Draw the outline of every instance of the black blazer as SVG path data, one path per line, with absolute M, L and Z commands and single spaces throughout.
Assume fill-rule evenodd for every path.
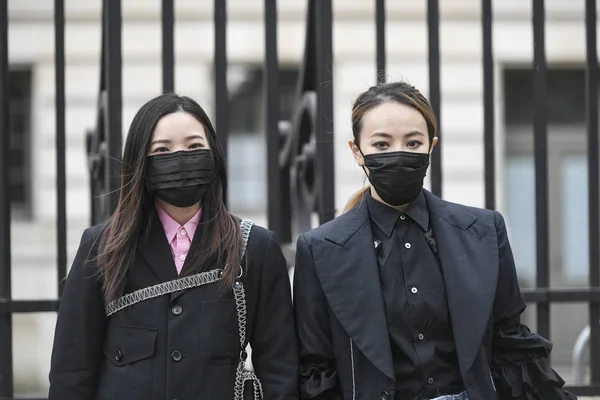
M 300 346 L 301 368 L 301 398 L 362 400 L 393 399 L 396 384 L 387 326 L 368 209 L 364 200 L 355 208 L 299 238 L 294 280 L 294 302 Z M 495 381 L 496 373 L 492 374 L 495 338 L 502 334 L 502 344 L 515 349 L 519 362 L 514 358 L 498 368 L 506 368 L 514 360 L 517 369 L 527 363 L 527 354 L 543 359 L 544 351 L 550 352 L 551 344 L 520 325 L 519 317 L 525 306 L 520 294 L 514 262 L 502 216 L 498 212 L 459 205 L 444 201 L 425 191 L 445 284 L 461 375 L 471 400 L 491 400 L 508 397 L 498 396 L 497 385 L 507 388 L 503 382 Z M 506 383 L 516 396 L 527 387 L 521 383 L 520 370 L 498 370 L 498 375 L 514 376 L 514 382 Z M 557 379 L 552 389 L 560 388 L 563 383 L 557 375 L 546 380 Z M 545 399 L 572 398 L 560 395 L 541 396 Z M 534 387 L 548 383 L 530 382 Z M 517 335 L 504 334 L 506 328 Z M 543 365 L 532 362 L 533 368 Z M 528 340 L 524 346 L 521 337 Z
M 234 375 L 240 352 L 235 305 L 231 291 L 223 291 L 218 283 L 163 296 L 137 304 L 106 318 L 100 283 L 95 276 L 97 266 L 93 262 L 102 225 L 85 230 L 60 303 L 51 363 L 49 400 L 56 400 L 162 400 L 233 399 Z M 247 337 L 252 347 L 253 366 L 263 386 L 265 400 L 297 400 L 298 357 L 289 279 L 285 259 L 273 233 L 256 225 L 252 229 L 247 248 L 248 267 L 244 280 L 248 310 Z M 155 218 L 148 241 L 141 247 L 127 277 L 125 293 L 177 278 L 174 262 L 160 221 Z M 192 251 L 196 245 L 197 233 L 192 244 Z

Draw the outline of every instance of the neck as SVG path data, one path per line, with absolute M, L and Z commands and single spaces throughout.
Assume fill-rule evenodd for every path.
M 167 203 L 159 199 L 156 200 L 157 205 L 161 207 L 170 217 L 181 225 L 185 224 L 197 213 L 202 204 L 198 203 L 192 206 L 183 208 L 174 206 Z
M 384 201 L 377 193 L 375 189 L 371 185 L 371 194 L 373 198 L 382 203 L 398 211 L 399 212 L 403 212 L 406 210 L 410 203 L 405 204 L 396 206 L 390 204 Z

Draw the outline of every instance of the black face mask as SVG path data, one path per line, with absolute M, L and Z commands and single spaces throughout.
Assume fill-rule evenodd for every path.
M 189 207 L 199 202 L 215 178 L 215 165 L 212 153 L 209 149 L 198 149 L 200 150 L 184 151 L 148 156 L 148 183 L 150 192 L 167 203 L 176 207 Z
M 364 165 L 369 171 L 368 178 L 380 198 L 390 205 L 396 206 L 408 204 L 418 196 L 422 189 L 424 180 L 429 164 L 429 154 L 407 152 L 401 151 L 395 152 L 385 152 L 363 155 L 364 161 Z

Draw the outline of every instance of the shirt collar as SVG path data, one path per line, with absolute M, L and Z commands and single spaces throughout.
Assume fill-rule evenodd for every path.
M 196 230 L 199 223 L 201 217 L 202 209 L 198 210 L 198 212 L 186 223 L 182 226 L 169 215 L 158 205 L 156 207 L 159 218 L 161 222 L 167 239 L 170 244 L 176 237 L 178 231 L 182 228 L 186 230 L 188 236 L 190 241 L 193 239 Z
M 410 204 L 407 208 L 404 213 L 398 211 L 373 198 L 369 190 L 366 195 L 367 204 L 369 209 L 370 216 L 373 221 L 388 237 L 391 236 L 392 232 L 397 220 L 401 215 L 405 215 L 414 221 L 426 232 L 429 224 L 429 215 L 424 194 L 421 190 L 420 194 Z

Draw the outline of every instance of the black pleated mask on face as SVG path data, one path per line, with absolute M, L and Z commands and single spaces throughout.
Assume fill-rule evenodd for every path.
M 181 151 L 148 156 L 148 184 L 150 193 L 169 204 L 181 208 L 192 206 L 200 201 L 207 190 L 216 178 L 215 171 L 215 164 L 212 152 L 208 148 L 188 151 Z
M 370 182 L 375 189 L 380 198 L 388 204 L 393 206 L 397 206 L 407 204 L 414 200 L 421 192 L 429 163 L 430 154 L 426 153 L 417 153 L 401 151 L 394 152 L 382 152 L 363 155 L 364 161 L 364 165 L 369 171 L 368 178 Z

